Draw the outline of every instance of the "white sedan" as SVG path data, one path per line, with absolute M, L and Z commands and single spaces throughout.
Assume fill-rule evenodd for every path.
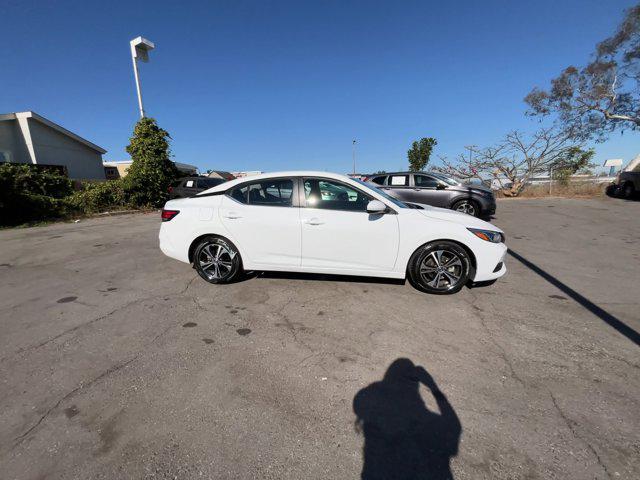
M 424 291 L 437 294 L 457 293 L 467 282 L 490 282 L 507 273 L 504 261 L 507 250 L 503 232 L 489 223 L 459 212 L 422 205 L 403 203 L 371 185 L 338 174 L 299 171 L 265 174 L 226 182 L 192 197 L 168 201 L 163 210 L 159 237 L 161 250 L 168 256 L 192 265 L 203 279 L 214 284 L 232 281 L 245 271 L 285 271 L 409 279 L 414 286 Z

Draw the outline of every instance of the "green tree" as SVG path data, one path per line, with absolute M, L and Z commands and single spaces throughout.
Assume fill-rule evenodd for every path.
M 553 168 L 553 179 L 558 181 L 562 185 L 569 185 L 570 177 L 580 171 L 588 170 L 594 166 L 591 161 L 596 152 L 592 149 L 586 150 L 581 149 L 579 146 L 572 146 L 566 150 L 562 156 L 550 166 Z
M 562 125 L 575 139 L 582 140 L 593 138 L 597 141 L 604 141 L 610 133 L 617 129 L 640 130 L 640 4 L 627 10 L 625 17 L 614 35 L 597 44 L 595 53 L 591 62 L 584 67 L 568 66 L 555 78 L 551 80 L 550 88 L 546 89 L 535 88 L 524 98 L 530 108 L 527 114 L 540 116 L 555 115 Z
M 424 169 L 428 163 L 434 146 L 436 146 L 437 142 L 435 138 L 429 137 L 427 138 L 422 138 L 418 141 L 414 141 L 410 150 L 408 150 L 407 154 L 409 162 L 409 167 L 410 171 L 420 171 Z
M 37 165 L 0 163 L 0 225 L 15 225 L 27 222 L 44 220 L 63 216 L 66 212 L 64 198 L 73 193 L 73 182 L 63 175 L 54 170 L 44 169 Z
M 133 161 L 124 182 L 125 190 L 130 203 L 135 206 L 160 206 L 168 199 L 168 188 L 171 182 L 179 175 L 174 163 L 170 161 L 170 136 L 167 131 L 159 127 L 154 118 L 141 118 L 134 128 L 134 132 L 126 149 Z

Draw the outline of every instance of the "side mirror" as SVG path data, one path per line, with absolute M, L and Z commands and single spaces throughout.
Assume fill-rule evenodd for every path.
M 382 214 L 386 213 L 387 209 L 387 206 L 382 202 L 378 200 L 371 200 L 367 205 L 367 212 L 371 214 Z
M 447 188 L 447 186 L 443 184 L 439 183 L 438 185 L 437 183 L 436 189 L 439 190 L 443 190 Z

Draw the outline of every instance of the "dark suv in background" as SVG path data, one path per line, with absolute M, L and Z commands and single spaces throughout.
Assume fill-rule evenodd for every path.
M 437 207 L 448 208 L 478 217 L 487 217 L 495 213 L 496 207 L 496 201 L 491 189 L 483 185 L 465 184 L 460 181 L 442 174 L 429 172 L 395 172 L 367 176 L 364 181 L 372 183 L 398 199 L 405 202 L 431 205 Z
M 185 177 L 172 183 L 168 190 L 170 199 L 189 197 L 225 182 L 226 180 L 221 178 L 201 177 Z

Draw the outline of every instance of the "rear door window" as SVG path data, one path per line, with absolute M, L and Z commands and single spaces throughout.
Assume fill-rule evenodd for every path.
M 371 179 L 371 182 L 380 185 L 384 185 L 387 177 L 388 176 L 384 175 L 382 176 L 378 176 Z
M 291 206 L 292 202 L 293 182 L 289 179 L 279 179 L 277 180 L 270 180 L 254 183 L 249 186 L 249 204 L 254 205 L 281 206 Z
M 388 185 L 395 186 L 408 186 L 408 175 L 391 175 L 389 178 Z

